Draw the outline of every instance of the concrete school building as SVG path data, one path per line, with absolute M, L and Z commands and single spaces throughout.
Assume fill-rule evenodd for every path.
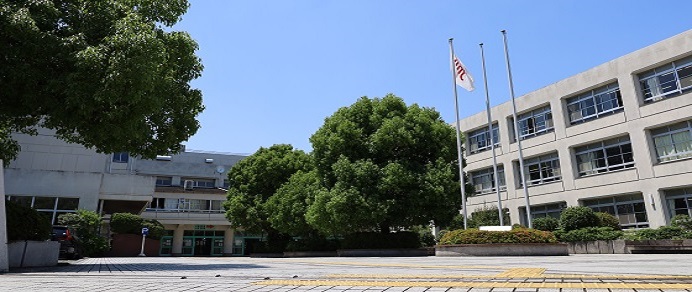
M 514 130 L 511 101 L 491 108 L 492 122 L 497 158 L 500 193 L 503 207 L 509 210 L 511 223 L 525 224 L 525 198 L 520 177 L 517 139 L 521 140 L 532 218 L 549 216 L 558 217 L 563 208 L 580 205 L 615 215 L 624 228 L 660 227 L 669 224 L 670 218 L 677 214 L 692 215 L 692 29 L 680 34 L 527 94 L 516 99 L 518 127 L 518 134 Z M 459 121 L 461 131 L 465 134 L 465 170 L 477 193 L 467 201 L 468 214 L 484 206 L 498 206 L 487 115 L 484 111 Z
M 56 138 L 51 130 L 40 129 L 37 136 L 18 134 L 13 135 L 22 148 L 18 156 L 4 171 L 4 178 L 6 199 L 31 207 L 49 215 L 55 225 L 59 214 L 74 212 L 79 208 L 99 212 L 107 222 L 111 214 L 122 212 L 140 214 L 145 218 L 156 219 L 165 226 L 167 234 L 161 240 L 160 254 L 176 256 L 217 256 L 242 255 L 246 253 L 246 245 L 259 240 L 259 236 L 248 235 L 232 228 L 224 215 L 222 204 L 226 199 L 227 177 L 228 170 L 246 156 L 233 154 L 198 151 L 187 151 L 171 156 L 159 156 L 151 161 L 131 156 L 127 153 L 101 154 L 77 144 L 67 143 Z

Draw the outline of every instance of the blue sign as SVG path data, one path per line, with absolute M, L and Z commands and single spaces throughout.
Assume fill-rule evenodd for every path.
M 141 230 L 142 235 L 146 235 L 144 236 L 148 235 L 149 231 L 149 229 L 145 227 Z

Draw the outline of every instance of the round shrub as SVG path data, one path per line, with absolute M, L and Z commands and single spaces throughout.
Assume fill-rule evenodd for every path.
M 618 219 L 613 215 L 608 213 L 602 212 L 597 212 L 595 213 L 599 220 L 599 226 L 602 227 L 609 227 L 615 230 L 621 230 L 621 227 Z
M 551 243 L 558 242 L 556 238 L 551 232 L 535 230 L 536 229 L 514 229 L 510 231 L 483 231 L 476 229 L 469 229 L 465 230 L 456 230 L 448 232 L 440 239 L 440 245 L 461 244 L 480 244 L 503 243 Z
M 24 240 L 29 240 L 44 241 L 49 239 L 52 231 L 52 226 L 49 218 L 34 209 L 17 204 L 11 201 L 6 201 L 6 215 L 7 235 L 9 241 Z
M 599 220 L 597 216 L 593 210 L 587 207 L 579 206 L 573 206 L 567 208 L 561 213 L 560 222 L 560 226 L 564 231 L 568 232 L 570 231 L 588 227 L 595 227 L 599 226 Z
M 555 218 L 551 217 L 543 217 L 541 218 L 537 218 L 532 221 L 532 224 L 533 228 L 538 230 L 545 231 L 554 231 L 558 229 L 559 227 L 559 220 Z
M 671 226 L 678 227 L 682 228 L 689 231 L 692 231 L 692 219 L 689 215 L 678 214 L 671 219 Z
M 147 220 L 142 218 L 138 215 L 127 213 L 114 213 L 111 217 L 110 223 L 111 231 L 116 233 L 125 234 L 132 234 L 141 235 L 141 230 L 144 226 L 149 229 L 149 233 L 148 238 L 159 239 L 165 234 L 165 228 L 161 223 L 155 220 Z

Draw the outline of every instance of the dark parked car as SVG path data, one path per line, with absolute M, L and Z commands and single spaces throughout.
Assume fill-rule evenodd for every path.
M 60 249 L 59 258 L 64 259 L 78 259 L 82 257 L 81 243 L 74 230 L 66 226 L 53 226 L 53 230 L 51 240 L 60 242 Z

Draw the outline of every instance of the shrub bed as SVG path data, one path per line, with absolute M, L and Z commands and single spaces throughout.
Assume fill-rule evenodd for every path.
M 448 232 L 440 239 L 440 245 L 467 244 L 478 244 L 501 243 L 556 243 L 557 241 L 556 237 L 550 232 L 531 229 L 525 229 L 521 228 L 503 232 L 493 231 L 483 231 L 475 229 L 460 230 L 456 230 Z
M 594 241 L 599 240 L 614 240 L 619 238 L 623 235 L 623 231 L 615 230 L 609 227 L 585 227 L 587 228 L 582 228 L 565 232 L 566 231 L 560 230 L 554 232 L 555 236 L 562 242 Z

